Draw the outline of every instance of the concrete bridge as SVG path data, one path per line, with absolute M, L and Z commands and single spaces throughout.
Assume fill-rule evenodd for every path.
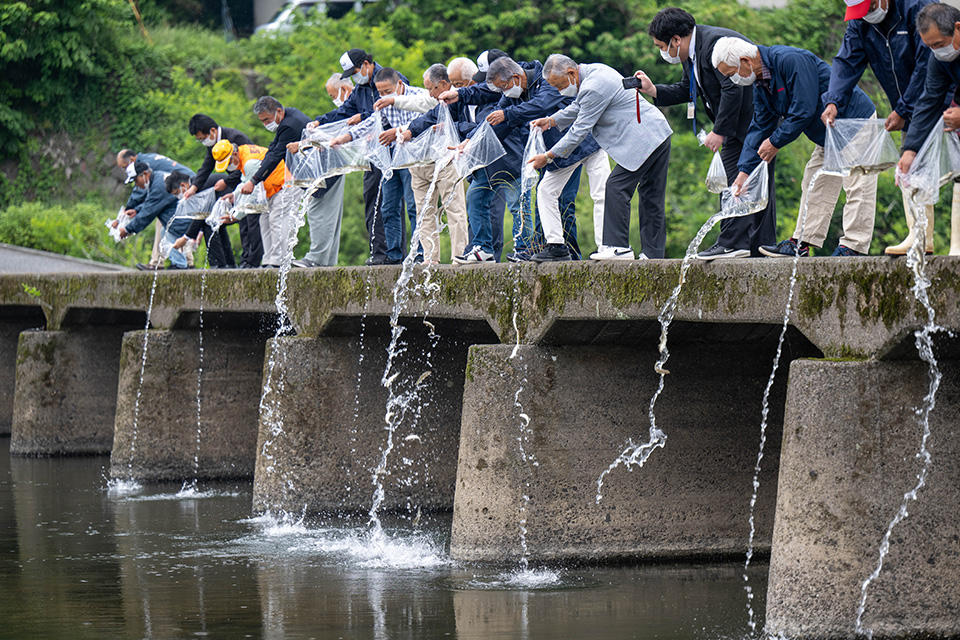
M 152 481 L 254 477 L 254 509 L 337 513 L 367 510 L 372 498 L 371 473 L 387 440 L 385 412 L 389 393 L 401 401 L 392 418 L 394 447 L 384 477 L 387 509 L 453 509 L 452 556 L 463 560 L 506 561 L 519 557 L 518 518 L 525 505 L 530 555 L 536 559 L 606 561 L 744 556 L 763 393 L 776 347 L 789 285 L 791 261 L 753 260 L 697 264 L 690 270 L 670 333 L 670 373 L 656 415 L 669 440 L 640 471 L 616 470 L 605 479 L 603 501 L 595 502 L 596 479 L 631 439 L 646 439 L 649 402 L 657 384 L 658 313 L 678 280 L 679 261 L 416 269 L 399 319 L 401 352 L 392 360 L 388 390 L 383 383 L 398 267 L 293 271 L 286 296 L 293 329 L 276 339 L 276 271 L 158 274 L 126 274 L 0 277 L 0 423 L 10 431 L 13 455 L 111 454 L 111 476 Z M 926 366 L 918 360 L 912 334 L 925 317 L 911 295 L 912 278 L 902 259 L 801 260 L 795 305 L 773 394 L 757 512 L 757 547 L 771 558 L 766 620 L 772 632 L 824 637 L 851 637 L 861 581 L 873 570 L 882 533 L 916 479 L 920 428 L 913 415 L 927 388 Z M 881 636 L 960 634 L 960 523 L 956 339 L 940 333 L 938 351 L 944 375 L 931 421 L 933 461 L 929 482 L 896 534 L 882 575 L 871 589 L 864 622 Z M 931 296 L 940 326 L 960 331 L 960 272 L 955 258 L 930 259 Z M 535 466 L 518 451 L 520 436 Z

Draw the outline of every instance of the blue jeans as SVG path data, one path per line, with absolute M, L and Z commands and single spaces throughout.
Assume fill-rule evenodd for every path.
M 172 245 L 177 240 L 187 232 L 190 226 L 191 220 L 187 219 L 177 219 L 170 222 L 165 228 L 165 233 L 164 240 Z M 185 269 L 189 266 L 185 255 L 179 250 L 171 248 L 169 255 L 169 259 L 173 268 Z
M 392 178 L 384 183 L 382 191 L 382 203 L 381 208 L 383 219 L 385 238 L 387 248 L 386 257 L 390 262 L 400 262 L 405 255 L 404 246 L 405 229 L 406 225 L 403 213 L 404 202 L 406 202 L 406 209 L 412 230 L 416 226 L 416 205 L 410 181 L 410 175 L 408 169 L 396 169 Z
M 534 239 L 534 228 L 530 194 L 522 198 L 520 192 L 520 180 L 506 173 L 498 173 L 491 179 L 485 171 L 479 171 L 466 194 L 469 225 L 473 236 L 470 243 L 474 246 L 479 246 L 488 253 L 499 255 L 499 251 L 502 247 L 503 209 L 495 199 L 501 200 L 513 215 L 513 233 L 515 250 L 522 250 L 530 248 Z

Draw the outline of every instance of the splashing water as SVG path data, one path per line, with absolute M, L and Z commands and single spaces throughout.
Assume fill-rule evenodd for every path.
M 400 340 L 405 329 L 400 323 L 399 318 L 409 299 L 411 291 L 409 284 L 412 278 L 416 255 L 416 248 L 420 243 L 420 225 L 418 221 L 411 234 L 410 244 L 411 248 L 403 262 L 400 275 L 393 289 L 393 306 L 390 317 L 391 339 L 387 349 L 387 360 L 380 382 L 388 390 L 388 397 L 384 419 L 388 438 L 381 452 L 380 460 L 372 475 L 374 490 L 372 503 L 368 513 L 371 539 L 375 539 L 383 535 L 382 524 L 378 514 L 385 497 L 383 477 L 386 473 L 390 454 L 395 446 L 395 431 L 409 410 L 418 405 L 419 391 L 423 382 L 423 377 L 415 383 L 411 389 L 402 393 L 397 393 L 394 384 L 400 373 L 393 373 L 395 359 L 407 350 Z M 436 162 L 433 177 L 427 191 L 421 210 L 425 209 L 427 203 L 433 195 L 444 165 Z
M 754 554 L 755 528 L 755 509 L 760 485 L 759 478 L 766 440 L 769 410 L 769 398 L 777 373 L 791 313 L 799 263 L 800 254 L 798 250 L 793 257 L 791 275 L 789 281 L 787 301 L 771 372 L 762 397 L 760 436 L 759 448 L 752 481 L 752 493 L 749 505 L 749 524 L 748 547 L 744 567 L 743 579 L 747 600 L 748 623 L 752 632 L 756 632 L 755 612 L 752 606 L 754 595 L 749 579 L 748 571 Z M 797 238 L 803 238 L 806 219 L 809 208 L 809 197 L 804 202 L 804 207 L 799 216 Z M 826 172 L 819 170 L 813 174 L 807 188 L 807 194 L 811 192 L 818 178 Z
M 150 323 L 158 280 L 159 270 L 155 270 L 151 288 L 145 324 L 139 381 L 134 406 L 132 430 L 128 467 L 128 480 L 132 483 L 134 462 L 139 426 L 139 414 L 147 359 Z
M 766 205 L 766 199 L 752 206 L 738 205 L 715 213 L 705 222 L 689 245 L 681 264 L 678 282 L 658 315 L 658 320 L 661 326 L 661 335 L 659 345 L 660 356 L 654 367 L 655 372 L 659 375 L 658 385 L 650 402 L 648 414 L 650 424 L 647 443 L 636 444 L 630 439 L 622 452 L 598 478 L 595 501 L 598 505 L 602 499 L 602 488 L 605 477 L 622 464 L 629 469 L 633 467 L 642 468 L 654 450 L 664 447 L 668 436 L 656 425 L 655 405 L 663 390 L 666 376 L 670 372 L 664 368 L 670 354 L 667 345 L 669 328 L 674 318 L 679 297 L 689 269 L 703 239 L 718 222 L 724 219 L 748 215 L 763 210 Z
M 201 422 L 202 402 L 201 398 L 204 356 L 203 332 L 204 328 L 203 319 L 203 310 L 205 295 L 207 271 L 209 264 L 209 255 L 207 255 L 201 277 L 201 287 L 199 304 L 198 353 L 198 368 L 196 386 L 196 444 L 194 453 L 193 466 L 194 476 L 191 482 L 185 481 L 181 491 L 192 490 L 197 492 L 199 476 L 199 459 L 201 444 Z
M 917 457 L 923 461 L 914 487 L 904 494 L 898 511 L 889 524 L 881 541 L 877 565 L 862 584 L 855 625 L 855 633 L 872 639 L 873 629 L 864 629 L 863 618 L 869 586 L 880 575 L 886 555 L 889 551 L 893 529 L 908 516 L 908 504 L 917 500 L 919 490 L 925 486 L 932 457 L 926 445 L 931 434 L 929 417 L 935 406 L 935 398 L 941 379 L 941 373 L 933 349 L 933 335 L 943 329 L 935 323 L 935 312 L 927 294 L 931 283 L 925 272 L 925 256 L 927 221 L 925 207 L 916 203 L 912 194 L 909 199 L 914 212 L 915 224 L 915 240 L 908 253 L 907 264 L 913 273 L 914 279 L 912 290 L 917 300 L 926 311 L 927 321 L 923 328 L 914 332 L 915 342 L 921 360 L 928 363 L 928 389 L 920 407 L 915 411 L 918 423 L 922 426 L 922 436 Z

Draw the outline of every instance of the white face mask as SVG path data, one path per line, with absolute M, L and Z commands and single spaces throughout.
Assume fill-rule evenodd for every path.
M 933 49 L 933 53 L 937 60 L 944 62 L 953 62 L 960 54 L 960 49 L 954 49 L 951 43 L 941 48 Z
M 671 64 L 681 64 L 681 59 L 679 56 L 679 45 L 677 48 L 677 54 L 676 56 L 669 54 L 670 46 L 668 42 L 668 46 L 667 50 L 660 50 L 660 54 L 663 60 Z
M 751 71 L 749 75 L 745 77 L 739 75 L 739 73 L 734 73 L 730 78 L 731 82 L 736 85 L 744 87 L 751 86 L 756 80 L 756 76 L 755 72 Z
M 275 132 L 279 125 L 279 121 L 277 120 L 277 116 L 275 113 L 274 121 L 270 123 L 264 124 L 265 128 L 270 132 Z
M 878 24 L 882 22 L 885 18 L 888 12 L 888 9 L 880 8 L 879 3 L 877 8 L 867 13 L 863 18 L 863 20 L 869 23 L 874 24 Z
M 578 93 L 578 88 L 575 82 L 571 80 L 569 85 L 558 91 L 563 97 L 576 97 Z
M 491 82 L 488 81 L 485 83 L 488 89 L 496 93 L 502 93 L 502 90 Z
M 518 81 L 517 84 L 506 89 L 503 92 L 504 95 L 509 98 L 518 98 L 521 96 L 523 89 Z
M 369 75 L 362 74 L 358 71 L 357 73 L 352 74 L 351 78 L 355 84 L 366 84 L 369 80 Z
M 206 147 L 213 147 L 216 143 L 217 141 L 215 139 L 205 138 L 201 140 L 201 144 Z
M 235 162 L 231 160 L 227 167 L 227 172 L 232 172 L 237 170 L 239 166 L 239 162 Z
M 338 93 L 337 97 L 333 99 L 333 102 L 337 108 L 341 107 L 344 104 L 345 100 L 341 98 L 341 96 L 343 92 L 342 87 L 338 92 Z

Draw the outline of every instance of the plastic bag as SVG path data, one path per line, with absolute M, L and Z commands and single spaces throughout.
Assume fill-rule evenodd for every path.
M 304 129 L 301 136 L 301 142 L 319 148 L 328 148 L 331 141 L 335 138 L 349 131 L 350 126 L 345 119 L 308 129 Z M 301 151 L 305 145 L 301 144 Z
M 827 173 L 844 176 L 855 175 L 877 174 L 895 166 L 899 159 L 900 154 L 882 119 L 836 119 L 832 126 L 826 126 L 823 169 Z
M 249 214 L 261 214 L 269 211 L 269 204 L 266 195 L 263 183 L 258 183 L 250 194 L 242 194 L 240 190 L 242 186 L 240 184 L 234 192 L 234 205 L 231 214 L 235 219 L 239 219 Z
M 956 132 L 943 132 L 944 122 L 942 117 L 934 126 L 918 152 L 908 172 L 904 175 L 898 174 L 902 187 L 910 191 L 915 204 L 932 205 L 939 201 L 939 188 L 960 176 L 960 139 Z
M 758 165 L 749 175 L 740 189 L 739 195 L 734 195 L 732 187 L 725 187 L 721 193 L 721 211 L 726 215 L 723 217 L 732 217 L 754 213 L 764 210 L 768 204 L 769 171 L 767 162 L 761 161 Z
M 180 219 L 184 218 L 193 219 L 205 219 L 210 213 L 216 200 L 215 192 L 213 188 L 209 188 L 194 195 L 188 198 L 180 198 L 178 202 L 175 214 L 173 219 Z
M 301 146 L 301 151 L 294 153 L 287 152 L 285 162 L 290 178 L 290 185 L 295 187 L 308 188 L 314 185 L 321 177 L 320 153 L 319 149 L 308 146 L 305 148 Z
M 391 179 L 394 167 L 392 149 L 392 145 L 382 145 L 379 139 L 384 131 L 382 115 L 378 112 L 369 117 L 374 118 L 374 125 L 362 137 L 359 142 L 363 151 L 364 157 L 381 171 L 385 180 Z
M 459 177 L 463 179 L 477 170 L 487 166 L 504 156 L 506 152 L 489 123 L 485 119 L 473 133 L 464 149 L 453 158 L 453 165 Z
M 719 151 L 714 153 L 705 181 L 708 192 L 719 194 L 728 186 L 728 181 Z
M 229 215 L 230 206 L 226 201 L 221 198 L 216 201 L 209 216 L 206 218 L 205 223 L 212 229 L 213 233 L 217 232 L 223 223 L 223 217 Z
M 527 141 L 525 145 L 521 167 L 521 194 L 531 192 L 536 186 L 540 178 L 540 173 L 530 162 L 534 156 L 541 154 L 545 154 L 547 150 L 544 142 L 542 130 L 538 127 L 530 126 Z
M 127 225 L 133 218 L 126 215 L 125 211 L 126 211 L 125 207 L 121 206 L 115 219 L 108 219 L 105 221 L 105 225 L 108 229 L 109 234 L 118 244 L 121 240 L 120 233 L 120 229 L 125 229 Z M 114 220 L 117 222 L 117 226 L 113 227 Z
M 437 163 L 443 165 L 452 160 L 455 153 L 450 147 L 455 147 L 461 143 L 447 105 L 441 104 L 438 109 L 438 122 L 424 131 L 414 139 L 404 143 L 397 143 L 393 157 L 394 166 L 398 168 L 402 167 L 423 166 Z

